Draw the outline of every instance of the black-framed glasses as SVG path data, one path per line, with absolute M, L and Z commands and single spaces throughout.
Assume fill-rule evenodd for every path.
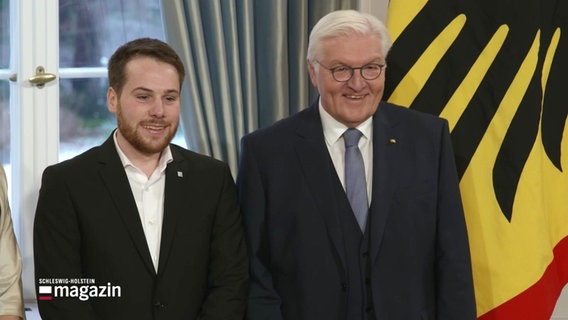
M 377 78 L 381 75 L 382 71 L 386 66 L 386 64 L 371 63 L 360 67 L 351 67 L 343 65 L 331 68 L 324 65 L 317 60 L 314 60 L 324 68 L 332 73 L 332 77 L 339 82 L 346 82 L 351 79 L 353 75 L 355 70 L 359 69 L 361 75 L 363 79 L 369 80 L 373 80 Z

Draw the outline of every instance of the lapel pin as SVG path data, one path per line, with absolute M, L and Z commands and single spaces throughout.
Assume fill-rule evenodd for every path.
M 389 141 L 390 144 L 396 144 L 397 142 L 397 140 L 393 138 L 390 138 Z
M 177 171 L 177 176 L 181 178 L 183 177 L 183 172 L 179 171 Z

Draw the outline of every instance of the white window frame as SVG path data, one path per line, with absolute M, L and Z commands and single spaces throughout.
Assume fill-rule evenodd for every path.
M 10 70 L 15 79 L 10 85 L 11 161 L 11 206 L 14 213 L 14 225 L 23 259 L 24 267 L 22 276 L 24 287 L 24 300 L 35 301 L 35 292 L 33 264 L 33 221 L 42 172 L 48 165 L 56 163 L 58 158 L 59 130 L 59 87 L 58 83 L 59 51 L 59 31 L 58 0 L 10 0 L 10 16 L 12 28 L 10 32 L 11 49 Z M 56 74 L 56 80 L 48 83 L 41 89 L 30 84 L 28 79 L 35 74 L 38 66 L 43 66 L 46 72 Z

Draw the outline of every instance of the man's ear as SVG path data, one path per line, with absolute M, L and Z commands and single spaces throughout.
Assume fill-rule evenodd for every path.
M 117 109 L 118 101 L 118 95 L 115 90 L 111 87 L 109 87 L 107 91 L 107 107 L 110 112 L 115 113 L 116 113 Z
M 317 88 L 317 84 L 315 67 L 313 63 L 311 61 L 307 60 L 309 74 L 312 85 Z

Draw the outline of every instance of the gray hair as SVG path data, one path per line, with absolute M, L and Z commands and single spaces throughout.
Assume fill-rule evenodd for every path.
M 374 16 L 370 14 L 364 13 L 354 10 L 338 10 L 330 13 L 321 18 L 315 25 L 310 33 L 307 54 L 307 59 L 312 62 L 316 59 L 316 55 L 320 53 L 322 40 L 342 36 L 348 36 L 353 34 L 366 35 L 376 35 L 380 38 L 383 55 L 385 59 L 392 45 L 391 39 L 388 31 L 384 23 Z

